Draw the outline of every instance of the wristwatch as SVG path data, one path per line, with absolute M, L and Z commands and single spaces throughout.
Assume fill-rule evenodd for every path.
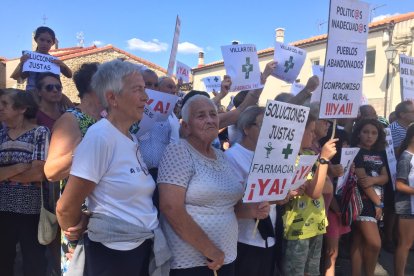
M 329 164 L 329 160 L 325 159 L 320 157 L 318 160 L 321 165 Z

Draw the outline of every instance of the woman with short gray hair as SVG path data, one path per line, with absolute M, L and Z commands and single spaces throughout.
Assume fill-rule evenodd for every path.
M 255 220 L 240 218 L 238 220 L 238 227 L 239 231 L 238 235 L 237 256 L 235 267 L 236 275 L 241 276 L 253 276 L 257 275 L 272 276 L 275 265 L 275 241 L 276 206 L 274 203 L 270 208 L 269 216 L 259 222 L 259 234 L 252 236 L 255 226 Z M 239 143 L 235 143 L 230 149 L 225 152 L 226 159 L 236 174 L 239 183 L 242 183 L 243 189 L 247 180 L 257 143 L 265 111 L 265 107 L 251 106 L 242 112 L 237 122 L 237 128 L 242 135 L 242 139 Z
M 221 276 L 234 276 L 234 262 L 237 252 L 237 217 L 256 218 L 265 218 L 269 212 L 268 204 L 241 204 L 241 200 L 244 190 L 226 161 L 222 152 L 211 146 L 212 141 L 217 138 L 219 121 L 216 106 L 210 99 L 202 95 L 195 95 L 187 101 L 183 107 L 182 133 L 184 138 L 177 143 L 170 144 L 165 151 L 160 163 L 158 179 L 160 198 L 161 223 L 169 244 L 172 250 L 171 275 L 176 276 L 199 275 L 197 276 L 213 275 L 212 270 L 216 271 Z
M 128 132 L 132 124 L 142 118 L 145 104 L 148 98 L 144 88 L 145 84 L 139 68 L 132 63 L 115 60 L 100 65 L 92 80 L 92 88 L 97 94 L 108 113 L 107 117 L 99 121 L 89 128 L 85 136 L 75 151 L 70 175 L 64 191 L 57 205 L 57 214 L 61 228 L 65 230 L 78 224 L 84 215 L 79 208 L 85 199 L 88 198 L 88 211 L 92 212 L 88 225 L 88 234 L 84 236 L 85 260 L 85 267 L 88 275 L 148 275 L 149 260 L 153 236 L 159 234 L 158 227 L 157 211 L 152 202 L 152 196 L 155 185 L 142 159 L 136 138 Z M 72 268 L 72 275 L 84 275 L 75 270 L 80 263 L 72 260 L 69 270 L 69 276 Z M 80 250 L 78 245 L 73 256 L 78 258 Z

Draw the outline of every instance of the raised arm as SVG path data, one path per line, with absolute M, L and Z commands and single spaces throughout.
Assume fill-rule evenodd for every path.
M 60 70 L 63 75 L 68 78 L 72 78 L 72 72 L 70 68 L 62 61 L 58 59 L 54 59 L 56 60 L 51 61 L 60 67 Z
M 313 199 L 317 199 L 321 197 L 324 185 L 326 180 L 328 168 L 328 164 L 322 164 L 320 162 L 312 179 L 306 183 L 305 192 L 307 195 Z M 339 139 L 331 139 L 326 142 L 322 148 L 321 155 L 320 153 L 320 158 L 324 159 L 328 161 L 336 154 L 336 143 Z
M 10 77 L 10 78 L 14 79 L 18 81 L 19 79 L 23 79 L 27 78 L 28 74 L 27 72 L 22 72 L 23 66 L 24 63 L 29 59 L 29 55 L 22 55 L 20 59 L 20 63 L 18 64 L 13 72 Z
M 315 75 L 308 79 L 308 81 L 306 85 L 302 91 L 301 91 L 289 101 L 289 103 L 298 105 L 302 105 L 307 99 L 311 97 L 312 93 L 319 85 L 319 78 Z

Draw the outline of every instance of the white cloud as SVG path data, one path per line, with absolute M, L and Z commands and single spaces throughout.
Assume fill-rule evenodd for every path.
M 192 43 L 188 42 L 178 43 L 178 51 L 179 53 L 190 54 L 197 54 L 201 51 L 203 51 L 203 48 L 196 45 Z
M 103 45 L 103 42 L 99 40 L 96 40 L 92 42 L 92 45 L 100 46 Z
M 396 13 L 392 14 L 387 14 L 376 16 L 372 19 L 372 22 L 379 21 L 384 19 L 388 17 L 399 15 L 399 13 Z
M 167 50 L 169 44 L 161 42 L 157 39 L 153 39 L 150 41 L 144 41 L 140 39 L 136 38 L 132 38 L 132 39 L 127 40 L 128 45 L 128 49 L 133 50 L 140 50 L 146 52 L 162 52 Z
M 209 46 L 207 46 L 206 49 L 206 51 L 212 51 L 215 49 L 213 47 Z

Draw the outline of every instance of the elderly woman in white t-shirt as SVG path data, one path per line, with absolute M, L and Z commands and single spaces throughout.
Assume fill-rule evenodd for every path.
M 80 210 L 81 204 L 87 199 L 88 211 L 92 213 L 88 225 L 88 234 L 84 236 L 85 268 L 87 275 L 148 275 L 149 260 L 152 244 L 152 238 L 155 234 L 155 245 L 157 243 L 158 226 L 157 211 L 153 204 L 152 199 L 155 184 L 142 159 L 136 138 L 128 131 L 131 125 L 142 118 L 145 104 L 148 98 L 144 88 L 145 84 L 140 72 L 140 68 L 131 63 L 116 60 L 100 65 L 92 80 L 91 87 L 97 94 L 108 113 L 107 117 L 91 126 L 74 153 L 74 157 L 67 185 L 57 205 L 57 213 L 60 226 L 65 230 L 78 224 L 83 216 Z M 76 269 L 81 269 L 82 262 L 78 261 L 81 246 L 77 246 L 69 270 L 72 275 L 84 275 Z
M 218 275 L 234 276 L 234 262 L 237 252 L 237 237 L 238 229 L 236 217 L 255 218 L 264 218 L 268 215 L 269 209 L 268 203 L 254 204 L 244 204 L 240 202 L 244 191 L 243 187 L 224 157 L 223 153 L 211 146 L 213 140 L 217 137 L 219 122 L 216 107 L 212 101 L 203 95 L 195 95 L 186 102 L 182 110 L 182 133 L 184 138 L 177 143 L 168 146 L 161 160 L 158 178 L 160 197 L 161 223 L 172 252 L 171 276 L 194 275 L 213 275 L 212 270 L 217 271 Z

